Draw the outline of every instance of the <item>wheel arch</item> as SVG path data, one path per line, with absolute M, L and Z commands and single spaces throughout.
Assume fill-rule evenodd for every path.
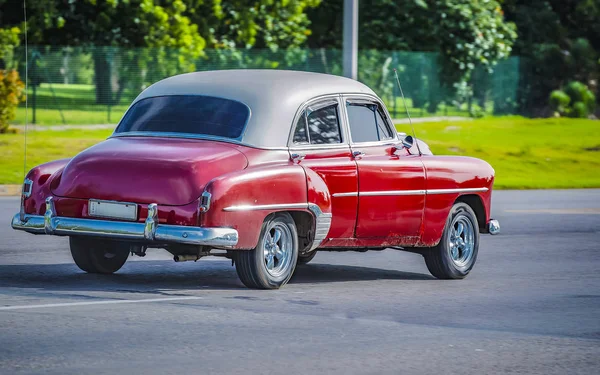
M 480 232 L 484 232 L 487 226 L 486 213 L 485 207 L 482 199 L 479 195 L 475 194 L 465 194 L 467 195 L 462 195 L 457 198 L 454 204 L 459 203 L 464 203 L 468 205 L 474 212 L 478 221 L 478 225 Z

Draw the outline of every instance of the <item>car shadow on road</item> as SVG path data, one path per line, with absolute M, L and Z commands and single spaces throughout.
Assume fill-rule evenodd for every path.
M 174 290 L 181 291 L 207 289 L 237 289 L 244 288 L 230 262 L 221 261 L 210 261 L 187 264 L 174 264 L 167 261 L 140 261 L 128 262 L 118 273 L 111 275 L 86 274 L 72 264 L 50 264 L 0 265 L 0 288 L 39 289 L 35 293 L 38 297 L 41 290 L 51 291 L 103 291 L 163 294 L 173 295 Z M 429 275 L 374 268 L 344 265 L 312 264 L 298 267 L 290 283 L 295 284 L 316 284 L 355 281 L 396 280 L 433 280 Z

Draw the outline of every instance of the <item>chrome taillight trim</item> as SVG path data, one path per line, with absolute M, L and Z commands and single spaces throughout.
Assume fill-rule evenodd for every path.
M 24 198 L 28 198 L 31 196 L 32 192 L 33 181 L 31 179 L 27 178 L 26 177 L 23 184 L 22 195 Z
M 201 196 L 199 206 L 199 211 L 202 213 L 209 211 L 211 203 L 212 194 L 210 192 L 204 191 Z

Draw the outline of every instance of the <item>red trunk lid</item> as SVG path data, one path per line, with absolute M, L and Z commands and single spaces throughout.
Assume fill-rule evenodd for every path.
M 80 153 L 69 162 L 63 172 L 58 185 L 53 189 L 53 193 L 58 196 L 74 198 L 109 200 L 142 203 L 155 203 L 165 205 L 185 205 L 195 200 L 201 195 L 205 185 L 213 178 L 226 173 L 244 169 L 247 165 L 247 159 L 242 153 L 222 142 L 171 138 L 137 137 L 119 137 L 106 140 Z

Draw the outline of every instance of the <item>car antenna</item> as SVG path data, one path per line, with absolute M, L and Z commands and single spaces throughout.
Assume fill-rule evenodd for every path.
M 394 71 L 397 84 L 400 90 L 403 102 L 413 134 L 414 140 L 416 144 L 419 155 L 420 156 L 422 155 L 416 135 L 412 121 L 407 105 L 404 94 L 402 89 L 397 70 L 398 69 L 394 68 Z
M 26 107 L 25 116 L 24 139 L 24 157 L 23 176 L 23 180 L 25 180 L 27 173 L 27 142 L 28 120 L 28 40 L 27 19 L 26 4 L 26 0 L 23 0 L 24 27 L 25 47 L 25 95 Z M 23 203 L 24 195 L 22 190 L 21 197 L 21 202 L 20 217 L 21 221 L 24 221 L 25 212 L 24 209 L 24 201 Z M 24 184 L 22 188 L 24 190 Z

